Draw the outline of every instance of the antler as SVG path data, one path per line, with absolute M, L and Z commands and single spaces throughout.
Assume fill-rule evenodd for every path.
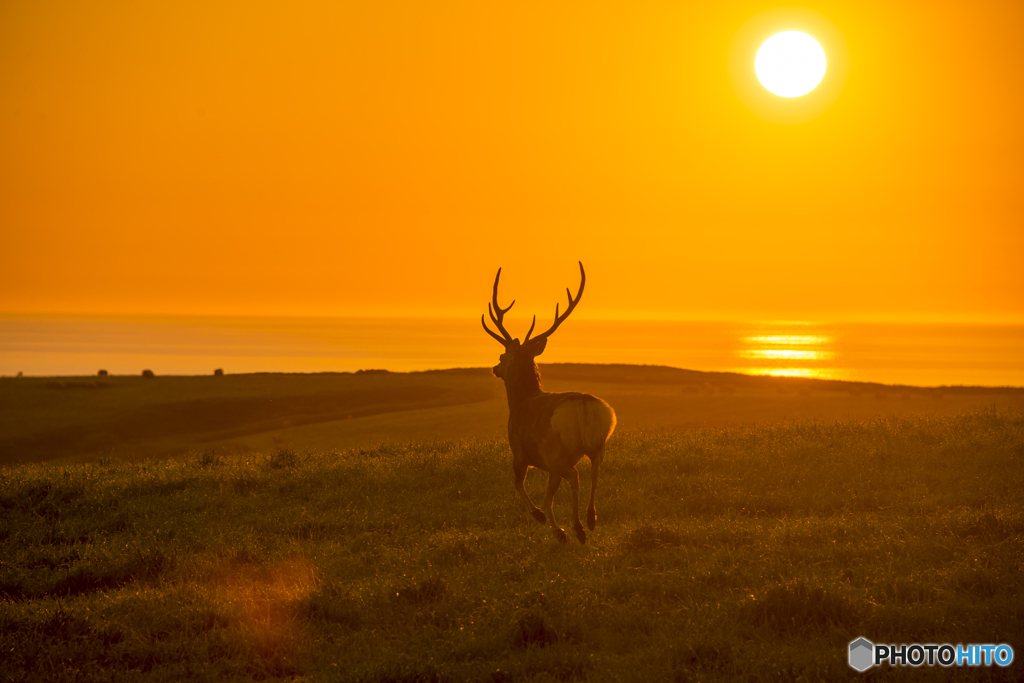
M 504 316 L 511 308 L 514 304 L 515 300 L 510 303 L 509 307 L 502 309 L 498 303 L 498 287 L 501 271 L 499 267 L 493 286 L 492 302 L 488 304 L 488 312 L 491 319 L 503 336 L 501 338 L 496 334 L 487 326 L 483 314 L 481 317 L 481 322 L 486 332 L 507 348 L 509 343 L 513 341 L 512 337 L 503 326 L 502 321 Z
M 548 338 L 571 313 L 578 303 L 582 295 L 585 284 L 585 273 L 580 260 L 581 281 L 577 295 L 574 299 L 569 289 L 566 290 L 568 296 L 569 304 L 565 312 L 560 316 L 558 305 L 556 303 L 555 320 L 552 326 L 546 331 L 538 335 L 535 339 Z M 533 324 L 529 330 L 523 343 L 530 341 L 530 334 L 533 330 Z M 534 315 L 534 324 L 536 319 Z

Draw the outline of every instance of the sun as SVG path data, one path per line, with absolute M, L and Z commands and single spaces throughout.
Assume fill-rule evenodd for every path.
M 811 36 L 803 32 L 790 30 L 775 34 L 766 40 L 757 52 L 754 62 L 755 73 L 761 84 L 770 92 L 780 97 L 793 98 L 802 96 L 814 90 L 824 77 L 826 70 L 826 55 L 820 44 Z

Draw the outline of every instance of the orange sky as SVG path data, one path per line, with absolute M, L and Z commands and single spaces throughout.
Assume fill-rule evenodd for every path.
M 520 300 L 514 313 L 548 318 L 567 286 L 576 288 L 578 258 L 587 266 L 588 286 L 578 317 L 1024 320 L 1024 133 L 1024 6 L 1017 2 L 817 2 L 806 4 L 837 28 L 849 56 L 847 76 L 833 104 L 814 119 L 796 124 L 766 120 L 738 92 L 727 63 L 745 26 L 776 5 L 760 2 L 273 3 L 178 0 L 172 3 L 5 0 L 0 12 L 0 312 L 266 314 L 477 315 L 484 310 L 495 269 L 503 265 L 505 293 Z

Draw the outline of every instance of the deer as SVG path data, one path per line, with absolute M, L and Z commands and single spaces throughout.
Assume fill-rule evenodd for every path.
M 489 328 L 482 314 L 481 321 L 485 331 L 503 346 L 504 350 L 492 372 L 504 382 L 509 410 L 508 438 L 513 456 L 513 471 L 515 488 L 536 520 L 552 527 L 555 536 L 562 544 L 567 542 L 565 531 L 557 524 L 553 511 L 553 499 L 563 479 L 567 481 L 572 491 L 573 527 L 578 541 L 585 545 L 587 536 L 579 516 L 579 475 L 576 466 L 585 455 L 591 462 L 591 487 L 586 526 L 593 532 L 597 519 L 595 503 L 599 472 L 608 439 L 616 426 L 616 415 L 610 405 L 596 396 L 578 392 L 547 393 L 542 389 L 540 371 L 535 359 L 545 350 L 548 339 L 577 307 L 584 289 L 585 275 L 583 264 L 579 261 L 581 280 L 575 299 L 567 287 L 568 306 L 562 315 L 556 302 L 554 322 L 548 330 L 531 338 L 536 322 L 536 314 L 522 344 L 505 329 L 503 319 L 516 300 L 503 309 L 497 301 L 501 267 L 495 278 L 488 313 L 500 336 Z M 523 485 L 530 467 L 549 472 L 543 511 L 534 504 Z

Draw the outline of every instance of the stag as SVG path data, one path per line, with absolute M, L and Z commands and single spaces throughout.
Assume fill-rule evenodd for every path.
M 502 344 L 505 350 L 492 372 L 504 381 L 509 409 L 508 437 L 513 456 L 514 486 L 537 521 L 550 524 L 558 541 L 567 542 L 566 534 L 556 523 L 552 508 L 554 496 L 564 478 L 572 489 L 573 525 L 579 543 L 586 543 L 586 535 L 579 514 L 579 474 L 575 466 L 586 455 L 591 462 L 591 489 L 587 515 L 587 526 L 592 532 L 596 524 L 595 500 L 599 471 L 607 442 L 616 424 L 616 414 L 605 401 L 592 395 L 578 392 L 551 393 L 543 391 L 535 358 L 544 351 L 548 339 L 577 306 L 585 286 L 585 272 L 580 261 L 581 282 L 575 299 L 567 287 L 568 307 L 560 316 L 557 303 L 554 323 L 547 331 L 531 338 L 536 322 L 536 314 L 523 343 L 511 336 L 503 325 L 503 318 L 515 302 L 502 309 L 498 303 L 498 289 L 501 272 L 499 267 L 493 286 L 492 301 L 488 306 L 488 313 L 500 336 L 491 330 L 482 315 L 481 322 L 488 334 Z M 546 471 L 549 476 L 543 511 L 534 504 L 523 485 L 530 466 Z

